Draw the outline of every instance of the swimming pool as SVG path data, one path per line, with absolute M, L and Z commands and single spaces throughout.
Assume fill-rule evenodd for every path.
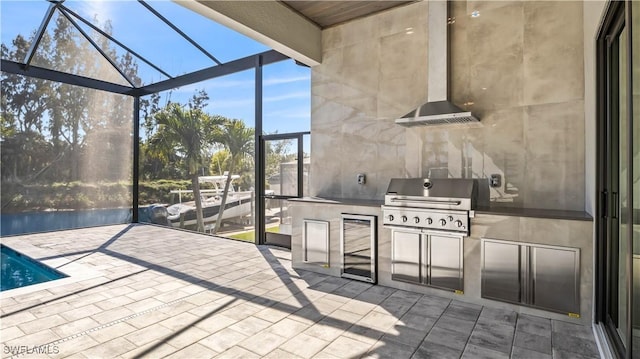
M 4 245 L 0 245 L 1 265 L 0 291 L 3 291 L 35 284 L 66 277 L 64 274 L 24 255 Z

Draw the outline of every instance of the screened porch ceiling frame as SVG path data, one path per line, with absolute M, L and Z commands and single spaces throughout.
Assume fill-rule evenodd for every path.
M 0 71 L 8 73 L 46 80 L 124 95 L 132 96 L 134 100 L 133 109 L 133 125 L 132 202 L 132 222 L 136 224 L 139 220 L 138 208 L 139 204 L 140 110 L 140 97 L 251 69 L 255 70 L 254 86 L 255 104 L 255 124 L 254 139 L 256 160 L 263 155 L 259 145 L 262 134 L 262 101 L 263 91 L 262 66 L 289 59 L 289 57 L 275 50 L 270 50 L 223 63 L 219 61 L 143 0 L 137 0 L 147 9 L 213 61 L 216 65 L 178 76 L 172 77 L 158 67 L 91 23 L 63 5 L 64 0 L 48 0 L 50 5 L 27 53 L 22 63 L 2 58 Z M 127 76 L 123 76 L 127 81 L 132 87 L 92 78 L 32 65 L 31 62 L 48 24 L 56 10 L 60 11 L 81 34 L 97 49 L 98 45 L 80 27 L 74 18 L 89 26 L 139 59 L 165 75 L 168 79 L 136 88 Z M 259 164 L 255 169 L 256 187 L 263 196 L 264 192 L 264 169 Z M 255 244 L 265 244 L 265 227 L 263 221 L 257 220 L 255 230 L 258 234 Z M 98 49 L 99 53 L 122 75 L 123 71 L 102 51 Z M 265 215 L 263 205 L 256 201 L 256 212 L 258 217 Z
M 48 0 L 50 4 L 29 48 L 22 62 L 5 59 L 1 59 L 1 71 L 14 74 L 57 82 L 124 95 L 139 97 L 188 85 L 254 68 L 259 64 L 261 66 L 289 59 L 289 57 L 274 50 L 271 50 L 222 63 L 150 5 L 143 0 L 137 0 L 145 8 L 212 61 L 215 65 L 179 76 L 172 76 L 150 61 L 89 21 L 64 5 L 64 0 Z M 94 78 L 74 74 L 32 65 L 31 63 L 49 23 L 56 11 L 63 15 L 98 52 L 131 86 L 127 86 Z M 93 39 L 81 27 L 76 20 L 80 21 L 109 40 L 116 44 L 139 60 L 148 65 L 168 78 L 164 80 L 138 87 L 132 81 L 111 57 L 107 55 Z

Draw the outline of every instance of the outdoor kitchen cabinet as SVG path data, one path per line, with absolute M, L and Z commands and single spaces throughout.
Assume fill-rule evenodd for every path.
M 633 308 L 640 308 L 640 280 L 635 280 L 635 278 L 640 278 L 640 247 L 633 245 L 637 252 L 634 252 L 633 257 L 633 279 L 634 277 L 633 286 Z M 634 317 L 633 321 L 635 329 L 640 329 L 640 310 L 634 310 L 633 313 Z
M 521 301 L 521 292 L 520 245 L 516 244 L 483 240 L 482 245 L 483 258 L 482 277 L 482 297 L 517 303 Z
M 422 244 L 423 238 L 420 232 L 413 231 L 393 230 L 392 233 L 392 279 L 409 282 L 420 283 L 421 277 L 421 248 L 426 244 Z
M 427 267 L 428 271 L 425 284 L 435 287 L 459 291 L 463 290 L 463 236 L 453 236 L 429 234 L 428 239 Z
M 463 291 L 463 236 L 457 235 L 448 235 L 418 230 L 392 229 L 392 253 L 391 257 L 392 267 L 392 279 L 402 281 L 431 286 L 443 289 L 458 291 Z
M 317 264 L 324 267 L 329 267 L 329 222 L 309 219 L 303 219 L 302 234 L 302 260 L 306 263 Z
M 482 238 L 482 283 L 481 296 L 485 298 L 520 304 L 547 310 L 575 315 L 580 312 L 579 298 L 580 290 L 579 270 L 580 250 L 576 248 L 571 248 L 497 240 Z

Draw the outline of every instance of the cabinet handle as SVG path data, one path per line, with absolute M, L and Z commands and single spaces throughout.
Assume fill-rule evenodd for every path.
M 532 258 L 532 250 L 530 246 L 526 245 L 522 245 L 520 248 L 520 265 L 521 287 L 520 296 L 521 294 L 520 302 L 526 304 L 534 304 L 535 280 L 533 275 L 532 266 L 533 261 Z
M 528 303 L 528 282 L 527 253 L 527 246 L 519 246 L 520 262 L 519 264 L 520 268 L 520 296 L 519 301 L 522 303 Z
M 612 218 L 617 220 L 618 216 L 619 205 L 618 200 L 618 193 L 616 192 L 612 192 Z

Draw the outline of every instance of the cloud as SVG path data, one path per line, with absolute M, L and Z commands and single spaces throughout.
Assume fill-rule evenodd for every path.
M 287 109 L 275 111 L 268 112 L 264 114 L 264 118 L 282 118 L 305 119 L 309 119 L 311 115 L 311 112 L 309 108 L 290 108 L 292 109 Z
M 283 77 L 269 78 L 264 80 L 263 83 L 266 86 L 281 84 L 296 82 L 305 81 L 309 81 L 311 76 L 307 75 L 303 75 L 305 76 Z
M 252 90 L 254 85 L 254 79 L 229 79 L 219 78 L 205 81 L 180 87 L 172 90 L 174 94 L 193 94 L 197 90 L 203 89 L 209 94 L 213 93 L 218 89 L 245 88 Z M 264 86 L 269 86 L 310 80 L 310 76 L 299 76 L 295 77 L 282 77 L 265 79 L 263 83 Z M 311 96 L 308 91 L 303 94 L 302 92 L 293 94 L 288 94 L 270 97 L 265 97 L 264 101 L 270 102 L 296 98 L 302 98 Z
M 210 94 L 211 98 L 207 107 L 212 110 L 245 107 L 249 106 L 249 107 L 253 108 L 255 101 L 251 93 L 247 93 L 247 95 L 252 96 L 248 98 L 227 98 L 215 96 Z M 264 97 L 263 102 L 275 102 L 299 99 L 304 99 L 309 98 L 309 92 L 293 92 L 286 94 L 268 97 Z M 187 102 L 190 97 L 198 87 L 197 86 L 189 85 L 178 89 L 174 89 L 172 95 L 172 100 L 176 102 Z M 269 113 L 277 115 L 281 113 L 286 117 L 308 117 L 310 112 L 307 108 L 296 112 L 305 113 L 305 115 L 291 115 L 291 110 L 280 110 Z
M 253 87 L 254 83 L 254 79 L 248 80 L 241 80 L 219 79 L 216 79 L 206 82 L 206 88 L 212 88 L 210 89 L 219 88 L 223 88 L 244 87 L 249 87 L 249 86 Z
M 254 106 L 254 98 L 248 99 L 211 99 L 207 107 L 216 110 L 222 108 L 234 108 L 239 107 Z
M 281 95 L 264 97 L 263 100 L 265 102 L 274 102 L 287 100 L 294 99 L 299 99 L 310 98 L 310 93 L 307 91 L 298 91 L 300 92 L 295 92 L 283 94 Z
M 170 92 L 173 94 L 191 94 L 195 93 L 195 91 L 202 88 L 201 86 L 197 86 L 200 84 L 191 84 L 189 85 L 183 86 L 169 90 L 167 93 Z
M 253 87 L 255 82 L 253 78 L 249 79 L 238 80 L 228 79 L 216 79 L 206 82 L 205 88 L 212 88 L 210 89 L 219 88 L 247 87 Z M 294 77 L 280 77 L 264 79 L 262 84 L 265 86 L 269 86 L 310 80 L 310 76 L 298 76 Z
M 210 92 L 209 90 L 224 88 L 252 88 L 254 85 L 254 79 L 226 79 L 222 78 L 218 79 L 209 80 L 194 84 L 184 86 L 179 89 L 174 90 L 174 92 L 192 92 L 197 89 L 205 89 L 205 91 Z M 281 84 L 285 84 L 302 81 L 306 81 L 310 80 L 310 76 L 298 76 L 294 77 L 279 77 L 266 79 L 262 82 L 264 86 L 269 86 Z

